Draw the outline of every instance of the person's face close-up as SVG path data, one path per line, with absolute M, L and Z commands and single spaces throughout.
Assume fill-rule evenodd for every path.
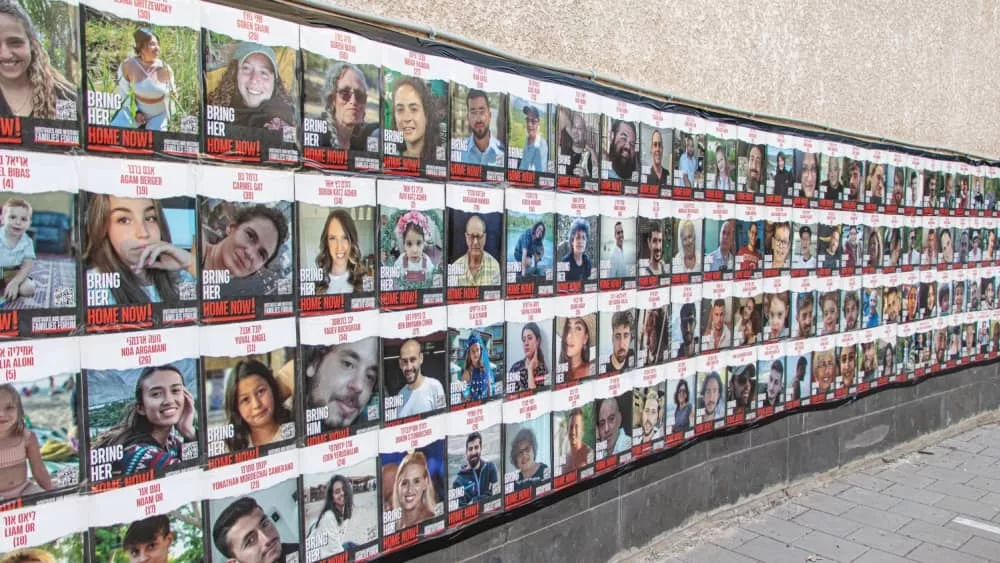
M 470 467 L 475 468 L 479 466 L 482 452 L 482 440 L 474 439 L 466 444 L 466 458 Z
M 882 166 L 876 166 L 875 170 L 872 175 L 872 196 L 877 197 L 881 197 L 884 192 L 885 180 L 885 174 Z
M 523 472 L 534 463 L 534 451 L 529 441 L 520 441 L 515 444 L 515 459 L 518 470 Z
M 468 347 L 468 354 L 470 362 L 473 366 L 480 366 L 482 358 L 482 351 L 480 346 L 477 342 L 473 344 Z
M 170 428 L 179 422 L 186 399 L 184 383 L 180 375 L 172 370 L 156 370 L 143 381 L 141 393 L 142 401 L 137 410 L 141 415 L 145 416 L 152 426 L 162 428 Z
M 408 341 L 401 347 L 399 360 L 400 368 L 407 384 L 412 385 L 420 374 L 423 358 L 419 343 L 412 341 Z
M 232 559 L 241 563 L 277 563 L 281 557 L 282 548 L 280 535 L 273 523 L 260 507 L 256 507 L 248 514 L 238 519 L 225 535 L 233 555 Z
M 360 76 L 354 71 L 349 69 L 342 74 L 336 85 L 335 98 L 334 117 L 338 124 L 345 126 L 355 126 L 363 123 L 366 109 L 367 95 L 366 85 Z
M 650 233 L 649 243 L 652 262 L 656 263 L 662 261 L 663 237 L 662 232 L 655 231 Z
M 818 364 L 818 386 L 820 391 L 824 392 L 828 390 L 834 381 L 835 367 L 835 359 L 832 352 L 821 355 Z
M 723 330 L 725 319 L 725 306 L 713 306 L 711 310 L 711 324 L 712 330 L 717 332 Z
M 242 224 L 229 226 L 227 237 L 220 243 L 220 254 L 223 265 L 234 277 L 241 278 L 250 276 L 262 269 L 267 262 L 278 250 L 278 232 L 273 222 L 263 217 L 254 217 Z
M 480 96 L 469 99 L 467 103 L 469 127 L 474 137 L 478 139 L 484 139 L 490 135 L 489 127 L 492 116 L 487 98 Z
M 753 381 L 745 376 L 741 378 L 737 378 L 736 383 L 737 398 L 740 404 L 749 407 Z
M 522 333 L 522 346 L 525 358 L 528 359 L 532 359 L 536 357 L 539 346 L 539 343 L 533 331 L 526 329 Z
M 268 57 L 260 53 L 253 53 L 245 58 L 239 66 L 237 76 L 237 88 L 246 106 L 250 108 L 256 108 L 271 99 L 275 86 L 275 71 Z
M 144 62 L 153 62 L 160 56 L 160 45 L 158 39 L 155 37 L 151 37 L 141 51 L 140 55 Z
M 396 89 L 393 104 L 395 122 L 407 146 L 413 146 L 424 140 L 428 123 L 428 118 L 419 93 L 411 85 L 405 84 Z
M 724 223 L 721 233 L 720 240 L 720 249 L 727 253 L 732 252 L 734 243 L 734 221 L 730 220 Z
M 727 174 L 727 165 L 725 151 L 721 147 L 716 150 L 716 160 L 717 172 L 720 174 Z
M 608 399 L 601 402 L 598 414 L 598 436 L 601 441 L 613 441 L 618 435 L 622 420 L 620 411 L 614 399 Z M 613 443 L 608 445 L 613 448 Z
M 569 418 L 568 436 L 570 444 L 574 449 L 578 449 L 582 445 L 583 425 L 583 419 L 582 415 L 574 415 Z
M 693 334 L 696 322 L 693 315 L 688 317 L 682 317 L 681 324 L 682 341 L 686 344 L 690 344 L 693 340 Z
M 482 256 L 486 240 L 486 236 L 485 226 L 482 221 L 472 220 L 467 225 L 465 236 L 468 252 L 472 256 L 480 257 Z
M 332 486 L 331 496 L 334 504 L 338 509 L 343 509 L 345 505 L 345 497 L 346 497 L 343 483 L 339 481 L 335 481 Z
M 327 230 L 327 248 L 331 258 L 333 269 L 338 272 L 343 272 L 346 270 L 351 249 L 352 242 L 338 219 L 334 219 L 329 222 L 329 226 Z
M 785 265 L 788 256 L 789 244 L 789 229 L 783 226 L 775 229 L 772 241 L 773 262 L 775 266 L 780 266 Z
M 854 379 L 854 375 L 856 368 L 854 355 L 855 353 L 853 347 L 845 347 L 840 350 L 839 368 L 845 383 L 851 383 Z
M 346 427 L 353 423 L 370 400 L 373 390 L 378 381 L 378 345 L 376 339 L 368 338 L 358 342 L 339 345 L 327 353 L 320 362 L 310 382 L 309 397 L 311 407 L 327 406 L 326 424 L 334 428 Z
M 748 247 L 752 247 L 756 241 L 758 234 L 758 228 L 756 223 L 751 223 L 748 229 Z
M 857 301 L 854 299 L 846 299 L 844 305 L 844 315 L 847 328 L 850 329 L 856 326 L 859 314 Z
M 838 308 L 834 299 L 825 299 L 822 304 L 823 321 L 824 329 L 824 334 L 831 334 L 837 332 L 838 318 Z
M 161 230 L 160 217 L 152 200 L 139 198 L 122 198 L 115 196 L 109 196 L 109 204 L 111 211 L 107 231 L 109 242 L 119 258 L 129 266 L 136 267 L 142 253 L 148 245 L 159 242 L 161 238 Z M 8 219 L 12 211 L 19 213 L 17 219 L 7 227 L 9 234 L 15 234 L 19 229 L 22 234 L 27 227 L 22 219 L 22 215 L 30 216 L 26 209 L 19 207 L 8 207 L 4 219 Z
M 694 143 L 693 138 L 689 136 L 685 140 L 685 150 L 689 157 L 694 155 Z
M 613 336 L 614 356 L 620 362 L 624 362 L 627 358 L 631 347 L 632 335 L 631 327 L 627 325 L 614 326 Z
M 654 131 L 651 140 L 651 150 L 653 163 L 662 164 L 663 146 L 662 136 L 659 131 Z
M 840 166 L 838 158 L 830 158 L 827 165 L 827 182 L 831 188 L 836 186 L 839 182 L 840 174 Z
M 633 152 L 635 144 L 635 133 L 632 127 L 623 123 L 619 128 L 614 138 L 613 145 L 615 156 L 622 161 L 627 161 L 634 156 Z
M 169 559 L 169 550 L 173 540 L 173 533 L 169 533 L 165 535 L 157 533 L 152 539 L 127 546 L 126 549 L 130 563 L 168 563 Z
M 653 398 L 647 398 L 643 404 L 642 417 L 642 422 L 643 434 L 646 436 L 650 436 L 653 432 L 655 427 L 659 420 L 659 407 L 657 399 Z
M 796 318 L 799 328 L 799 336 L 807 336 L 811 334 L 813 329 L 814 315 L 812 306 L 808 306 L 801 308 L 797 311 Z
M 405 253 L 408 259 L 413 262 L 420 261 L 423 255 L 425 243 L 424 236 L 415 230 L 413 229 L 408 229 L 404 236 L 404 246 Z
M 748 173 L 749 178 L 754 181 L 759 182 L 761 178 L 762 156 L 760 149 L 755 146 L 750 149 Z
M 783 374 L 780 370 L 772 369 L 770 371 L 767 389 L 767 395 L 769 400 L 773 402 L 778 398 L 784 385 L 784 379 Z
M 681 231 L 680 235 L 683 251 L 686 258 L 694 257 L 695 253 L 695 234 L 693 226 L 685 226 Z
M 689 399 L 689 392 L 687 384 L 683 383 L 684 384 L 679 384 L 677 391 L 677 397 L 678 403 L 682 406 L 686 405 Z
M 21 22 L 14 16 L 7 14 L 0 14 L 0 79 L 11 81 L 19 79 L 25 75 L 31 62 L 30 44 L 28 34 Z
M 811 254 L 811 235 L 808 233 L 801 233 L 800 238 L 801 252 L 802 256 L 808 258 Z
M 803 163 L 801 173 L 801 187 L 803 192 L 807 197 L 812 196 L 815 192 L 817 185 L 818 172 L 816 156 L 812 153 L 806 153 L 803 158 Z
M 581 256 L 583 255 L 587 244 L 587 235 L 583 229 L 579 229 L 572 234 L 571 245 L 574 255 Z
M 620 249 L 623 245 L 624 239 L 624 232 L 622 224 L 616 224 L 614 228 L 615 243 Z
M 717 407 L 721 394 L 718 381 L 714 378 L 707 380 L 704 392 L 703 401 L 705 409 L 705 413 L 710 415 L 714 413 Z
M 769 324 L 772 338 L 778 337 L 784 328 L 787 317 L 787 306 L 783 301 L 777 298 L 772 298 L 768 312 Z
M 398 489 L 396 492 L 398 496 L 397 500 L 404 512 L 411 512 L 418 508 L 426 492 L 428 485 L 428 481 L 427 476 L 419 465 L 415 463 L 409 463 L 404 469 L 402 474 L 399 478 Z
M 566 354 L 569 358 L 574 359 L 582 358 L 584 347 L 588 345 L 588 331 L 584 320 L 580 318 L 574 318 L 566 321 L 569 325 L 569 329 L 566 335 Z
M 578 145 L 582 145 L 583 143 L 586 131 L 586 124 L 584 118 L 579 114 L 574 114 L 572 121 L 572 127 L 570 133 L 574 144 Z
M 275 420 L 275 398 L 271 388 L 263 377 L 256 375 L 251 375 L 240 380 L 237 385 L 237 402 L 239 414 L 250 428 L 268 425 Z
M 531 141 L 538 137 L 540 122 L 540 117 L 536 117 L 530 114 L 525 116 L 527 136 Z
M 860 187 L 860 169 L 856 166 L 852 166 L 850 170 L 849 179 L 849 184 L 850 192 L 852 196 L 856 196 L 858 194 Z
M 19 412 L 15 398 L 11 396 L 11 391 L 0 393 L 0 430 L 4 435 L 8 435 L 12 429 L 19 421 Z

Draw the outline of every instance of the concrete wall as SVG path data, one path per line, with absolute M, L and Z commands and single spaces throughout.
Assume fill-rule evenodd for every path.
M 1000 128 L 995 127 L 1000 109 L 1000 57 L 991 56 L 1000 51 L 1000 4 L 994 0 L 958 0 L 942 3 L 907 0 L 897 2 L 790 0 L 745 3 L 695 1 L 662 3 L 634 0 L 608 2 L 567 0 L 497 2 L 440 0 L 314 0 L 441 29 L 535 61 L 591 70 L 688 99 L 805 121 L 864 134 L 1000 158 Z
M 996 364 L 931 378 L 917 385 L 886 389 L 830 409 L 797 413 L 744 432 L 706 440 L 671 457 L 650 464 L 588 490 L 420 558 L 415 561 L 449 563 L 470 559 L 492 563 L 535 561 L 576 563 L 605 560 L 623 549 L 641 546 L 697 513 L 715 509 L 775 485 L 791 482 L 887 449 L 984 411 L 1000 408 L 1000 373 Z

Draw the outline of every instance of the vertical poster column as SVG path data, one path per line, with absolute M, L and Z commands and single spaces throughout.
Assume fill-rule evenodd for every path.
M 821 142 L 805 137 L 799 138 L 794 153 L 794 192 L 793 205 L 797 208 L 815 208 L 819 206 L 820 193 L 819 180 L 821 176 L 820 163 L 821 158 L 819 153 Z
M 890 157 L 887 151 L 879 149 L 871 149 L 868 155 L 868 163 L 864 183 L 864 211 L 868 213 L 882 213 L 886 211 L 887 197 L 886 189 L 887 173 Z
M 732 342 L 734 347 L 759 345 L 763 334 L 763 319 L 762 315 L 763 297 L 763 280 L 751 279 L 737 281 L 732 285 L 733 303 L 733 310 L 732 325 L 733 333 Z
M 818 236 L 818 218 L 821 211 L 809 208 L 797 208 L 792 211 L 790 232 L 791 242 L 791 277 L 798 278 L 814 275 L 817 266 Z
M 812 371 L 811 404 L 816 404 L 833 398 L 837 382 L 837 366 L 836 347 L 838 334 L 819 336 L 813 339 L 811 344 L 812 356 Z
M 558 141 L 557 154 L 557 172 L 556 185 L 559 190 L 575 192 L 597 192 L 599 188 L 600 168 L 600 124 L 603 107 L 603 97 L 587 90 L 562 85 L 557 92 L 558 116 L 556 121 Z
M 704 199 L 705 177 L 705 136 L 708 126 L 704 119 L 691 115 L 676 115 L 672 150 L 674 163 L 672 197 L 676 200 Z
M 2 499 L 4 511 L 34 505 L 39 501 L 76 493 L 81 480 L 81 455 L 74 442 L 84 433 L 83 419 L 80 415 L 80 343 L 77 337 L 2 342 L 0 346 L 0 365 L 3 371 L 3 382 L 0 386 L 0 401 L 12 414 L 4 438 L 14 443 L 22 443 L 22 457 L 16 478 L 12 480 Z M 36 534 L 49 532 L 23 526 L 19 529 L 11 526 L 11 522 L 23 525 L 31 520 L 5 521 L 3 540 L 7 552 L 15 547 L 28 547 L 31 542 L 45 543 L 54 537 L 40 538 Z M 77 523 L 76 531 L 86 527 L 86 520 L 82 520 Z M 26 427 L 24 420 L 30 421 L 30 428 Z
M 702 226 L 706 208 L 702 202 L 688 201 L 675 201 L 672 205 L 672 213 L 674 230 L 673 237 L 673 246 L 674 254 L 671 260 L 671 282 L 674 286 L 682 284 L 697 284 L 702 280 L 703 236 Z
M 112 561 L 127 554 L 131 558 L 137 554 L 151 558 L 159 553 L 168 561 L 200 561 L 205 557 L 202 499 L 207 497 L 201 470 L 189 473 L 177 474 L 152 482 L 137 481 L 124 488 L 87 497 L 90 506 L 82 511 L 90 517 L 89 561 Z
M 301 505 L 298 450 L 290 449 L 262 459 L 250 459 L 232 465 L 215 468 L 207 472 L 202 510 L 206 516 L 205 525 L 206 561 L 213 563 L 255 560 L 289 563 L 301 561 L 302 536 L 300 523 Z
M 201 2 L 202 42 L 202 69 L 204 84 L 204 152 L 209 156 L 222 161 L 284 165 L 297 165 L 299 161 L 300 83 L 301 76 L 298 57 L 300 29 L 298 24 L 247 10 Z
M 388 180 L 379 180 L 377 185 L 379 206 L 378 235 L 379 257 L 379 302 L 381 310 L 399 310 L 444 304 L 444 263 L 446 255 L 444 222 L 445 188 L 443 184 Z
M 632 444 L 631 457 L 637 459 L 661 451 L 665 446 L 665 431 L 667 403 L 670 399 L 666 395 L 668 371 L 665 365 L 655 365 L 639 369 L 633 372 L 633 379 L 631 432 Z
M 763 254 L 764 250 L 765 214 L 766 207 L 752 204 L 739 204 L 734 207 L 734 215 L 737 221 L 736 242 L 737 249 L 735 260 L 735 280 L 759 279 L 763 275 Z
M 207 428 L 207 453 L 209 469 L 252 461 L 293 444 L 299 433 L 296 428 L 301 402 L 301 389 L 296 393 L 295 358 L 297 347 L 295 319 L 287 318 L 252 322 L 200 327 L 201 366 L 204 382 L 205 410 L 205 424 Z
M 510 401 L 546 390 L 552 386 L 556 362 L 554 355 L 554 331 L 555 299 L 551 298 L 536 299 L 505 302 L 506 337 L 505 400 Z
M 636 363 L 637 367 L 647 367 L 661 364 L 669 359 L 670 311 L 670 289 L 665 287 L 636 293 L 637 319 L 637 342 Z
M 767 176 L 766 171 L 767 157 L 766 132 L 742 126 L 737 129 L 737 167 L 736 202 L 743 204 L 763 204 L 765 200 L 766 182 Z
M 452 60 L 383 44 L 383 149 L 382 168 L 385 173 L 415 177 L 420 176 L 442 180 L 447 177 L 449 126 L 449 82 L 452 70 Z
M 203 433 L 202 405 L 206 403 L 199 372 L 199 329 L 195 327 L 180 328 L 124 334 L 92 335 L 81 341 L 81 366 L 83 370 L 84 433 L 81 437 L 86 454 L 90 493 L 102 492 L 160 478 L 167 474 L 199 465 L 204 460 L 205 448 Z M 195 496 L 185 502 L 197 500 Z
M 758 385 L 755 391 L 755 396 L 758 406 L 758 418 L 764 418 L 782 412 L 788 399 L 787 392 L 788 383 L 786 366 L 788 358 L 787 349 L 787 343 L 779 341 L 762 345 L 757 348 Z
M 444 385 L 448 378 L 447 323 L 445 306 L 408 312 L 381 313 L 379 322 L 381 339 L 382 377 L 382 416 L 383 426 L 391 426 L 436 414 L 444 410 L 448 404 Z
M 722 202 L 706 202 L 703 206 L 705 211 L 702 244 L 704 277 L 705 281 L 732 280 L 734 276 L 737 232 L 738 225 L 733 204 Z
M 85 296 L 84 306 L 87 333 L 146 329 L 193 324 L 198 320 L 197 245 L 195 186 L 192 167 L 186 164 L 84 157 L 79 160 L 81 167 L 81 190 L 80 215 L 83 219 L 83 253 Z
M 8 72 L 4 80 L 23 85 L 17 94 L 22 100 L 16 109 L 5 96 L 0 96 L 0 144 L 31 150 L 46 150 L 66 152 L 80 146 L 79 114 L 83 110 L 81 82 L 80 23 L 79 0 L 56 0 L 52 2 L 9 2 L 7 9 L 10 22 L 17 21 L 17 36 L 21 42 L 18 47 L 19 59 Z M 45 83 L 46 95 L 33 97 L 30 89 L 36 79 L 40 88 Z M 37 49 L 42 53 L 58 53 L 59 57 L 43 57 L 35 54 Z M 43 84 L 39 76 L 47 76 L 48 80 Z
M 595 472 L 600 473 L 631 462 L 632 435 L 630 422 L 633 418 L 633 376 L 635 372 L 624 372 L 592 382 L 594 395 L 593 412 L 596 433 L 595 450 Z
M 300 173 L 295 175 L 295 188 L 298 248 L 297 285 L 299 289 L 299 311 L 301 316 L 307 316 L 368 310 L 376 308 L 376 259 L 378 248 L 376 233 L 378 222 L 376 211 L 375 180 L 370 178 L 338 176 Z
M 84 0 L 83 16 L 84 54 L 86 65 L 86 149 L 91 152 L 194 158 L 199 154 L 201 121 L 201 77 L 199 73 L 199 42 L 201 26 L 199 8 L 193 0 L 135 5 L 106 0 Z
M 866 165 L 869 158 L 869 150 L 860 147 L 849 145 L 843 145 L 844 153 L 841 169 L 841 181 L 844 186 L 843 197 L 840 209 L 851 211 L 862 208 L 865 198 L 865 191 L 864 184 L 866 177 Z
M 503 402 L 502 408 L 505 468 L 504 477 L 504 508 L 509 511 L 551 491 L 553 470 L 551 417 L 552 401 L 552 391 L 545 391 Z
M 729 384 L 726 394 L 726 426 L 730 427 L 754 420 L 760 415 L 757 406 L 757 395 L 760 382 L 765 381 L 765 372 L 758 373 L 757 364 L 758 346 L 749 346 L 728 351 L 725 358 L 729 379 Z
M 305 444 L 310 446 L 368 432 L 378 425 L 380 418 L 380 402 L 379 317 L 377 311 L 361 311 L 334 315 L 299 318 L 299 351 L 303 403 L 302 416 L 299 423 L 304 432 Z
M 674 114 L 642 106 L 636 106 L 636 118 L 639 122 L 640 183 L 638 189 L 639 197 L 656 199 L 672 197 L 673 150 Z
M 700 302 L 703 287 L 699 284 L 687 284 L 689 285 L 672 286 L 671 291 L 671 306 L 670 335 L 669 339 L 670 347 L 670 359 L 691 358 L 697 356 L 699 352 Z
M 697 376 L 695 429 L 696 435 L 701 435 L 725 426 L 726 410 L 727 366 L 728 361 L 725 353 L 714 352 L 699 355 L 696 359 Z
M 202 300 L 202 319 L 205 324 L 246 321 L 291 315 L 295 312 L 294 278 L 294 189 L 293 174 L 288 172 L 218 166 L 199 166 L 198 171 L 198 213 L 200 232 L 200 261 Z
M 447 302 L 454 303 L 499 300 L 503 282 L 501 264 L 503 256 L 503 237 L 498 235 L 504 232 L 504 190 L 472 185 L 449 184 L 447 188 L 447 231 L 449 238 L 447 242 L 448 257 Z
M 820 153 L 819 157 L 820 177 L 818 192 L 818 208 L 823 209 L 841 208 L 844 190 L 841 173 L 844 157 L 843 153 L 846 148 L 843 144 L 833 141 L 827 141 L 819 144 Z
M 555 302 L 556 321 L 555 326 L 555 355 L 556 359 L 555 378 L 556 390 L 571 386 L 596 376 L 598 372 L 598 295 L 570 295 L 557 298 Z
M 594 474 L 595 452 L 595 422 L 591 405 L 593 398 L 592 382 L 587 381 L 555 391 L 552 395 L 552 440 L 554 469 L 553 474 L 553 490 L 558 490 L 589 478 Z
M 598 375 L 602 377 L 630 371 L 636 367 L 636 292 L 632 291 L 616 291 L 599 293 L 599 317 L 598 326 L 600 333 L 598 340 Z
M 508 79 L 511 75 L 480 66 L 451 61 L 451 76 L 450 99 L 451 105 L 450 180 L 502 182 L 506 179 L 507 135 L 507 94 L 512 88 Z
M 767 206 L 788 207 L 793 206 L 794 188 L 794 181 L 793 172 L 795 147 L 798 143 L 798 138 L 780 133 L 768 133 L 765 137 L 767 144 L 767 176 L 765 202 Z
M 897 152 L 885 152 L 886 165 L 885 170 L 885 210 L 888 215 L 905 214 L 907 185 L 906 184 L 906 167 L 908 155 Z
M 448 337 L 449 405 L 453 411 L 494 401 L 504 396 L 505 341 L 504 303 L 497 301 L 490 302 L 453 305 L 447 307 Z
M 10 338 L 32 338 L 70 334 L 76 332 L 79 324 L 78 307 L 82 302 L 79 296 L 78 227 L 77 195 L 79 184 L 76 161 L 71 157 L 14 151 L 4 151 L 0 158 L 4 196 L 1 207 L 3 244 L 0 259 L 2 270 L 2 294 L 0 298 L 0 336 Z
M 462 527 L 489 516 L 503 508 L 501 475 L 504 469 L 502 435 L 502 404 L 499 400 L 454 411 L 448 414 L 447 461 L 447 525 L 450 530 Z
M 639 200 L 632 197 L 600 196 L 601 215 L 599 232 L 601 236 L 600 243 L 600 276 L 599 287 L 600 291 L 632 290 L 636 289 L 637 247 L 636 220 Z
M 381 549 L 383 553 L 390 553 L 409 546 L 423 539 L 444 532 L 446 525 L 446 503 L 447 437 L 446 432 L 447 416 L 443 415 L 414 421 L 381 430 L 379 436 L 379 489 L 381 493 Z
M 556 267 L 556 290 L 560 295 L 565 294 L 590 293 L 598 291 L 598 270 L 593 264 L 598 255 L 600 236 L 600 199 L 596 196 L 559 193 L 556 197 L 556 225 L 554 253 L 558 260 Z
M 707 134 L 705 155 L 706 159 L 705 172 L 705 200 L 713 202 L 734 202 L 736 197 L 738 170 L 738 127 L 729 123 L 709 121 L 704 124 Z
M 670 271 L 670 261 L 668 257 L 672 256 L 672 248 L 673 228 L 671 216 L 671 205 L 667 200 L 642 198 L 638 204 L 637 234 L 638 238 L 638 288 L 645 289 L 669 286 L 671 282 Z
M 37 561 L 59 561 L 61 556 L 65 561 L 85 561 L 85 532 L 88 526 L 91 503 L 90 496 L 69 496 L 59 501 L 33 506 L 10 508 L 3 512 L 5 524 L 0 535 L 0 551 L 8 558 L 15 560 L 30 558 Z
M 767 343 L 788 338 L 791 313 L 789 293 L 791 278 L 785 276 L 763 279 L 763 304 L 762 315 L 764 319 L 763 341 Z
M 302 523 L 305 560 L 309 563 L 329 561 L 359 561 L 374 558 L 379 552 L 379 525 L 384 492 L 379 487 L 378 455 L 379 451 L 378 432 L 367 432 L 359 435 L 339 437 L 298 450 L 300 467 L 302 475 L 299 490 L 300 518 Z
M 666 367 L 668 372 L 666 401 L 667 405 L 665 425 L 666 431 L 666 448 L 676 447 L 685 441 L 694 437 L 695 431 L 694 425 L 696 396 L 693 391 L 696 387 L 696 377 L 697 367 L 695 358 L 684 358 L 670 362 Z
M 764 250 L 764 277 L 769 278 L 789 275 L 792 261 L 792 235 L 791 231 L 792 209 L 784 207 L 772 207 L 765 207 Z
M 811 403 L 813 368 L 812 370 L 813 347 L 817 342 L 817 338 L 807 338 L 788 342 L 785 346 L 786 355 L 785 359 L 786 373 L 785 409 L 791 410 Z
M 555 193 L 545 191 L 508 189 L 505 193 L 506 205 L 505 230 L 505 292 L 507 300 L 551 296 L 554 292 L 555 251 L 556 247 Z
M 638 194 L 638 188 L 642 167 L 640 157 L 642 153 L 640 142 L 638 121 L 641 111 L 639 106 L 605 96 L 602 100 L 603 115 L 601 117 L 602 129 L 600 189 L 601 194 L 634 196 Z
M 364 171 L 379 171 L 381 162 L 381 105 L 382 81 L 381 77 L 382 45 L 358 35 L 337 29 L 302 26 L 300 33 L 300 45 L 302 53 L 303 92 L 302 97 L 303 164 L 308 167 L 329 170 Z
M 561 89 L 558 85 L 523 76 L 507 75 L 506 79 L 509 86 L 508 117 L 507 181 L 512 185 L 519 187 L 549 189 L 555 187 L 556 151 L 558 146 L 556 141 L 558 93 Z
M 925 204 L 924 191 L 924 172 L 926 168 L 925 159 L 917 155 L 906 154 L 901 165 L 906 166 L 904 179 L 905 193 L 903 214 L 907 216 L 920 215 Z
M 719 281 L 717 282 L 706 282 L 702 284 L 701 304 L 701 321 L 700 328 L 702 352 L 729 349 L 732 345 L 732 331 L 731 320 L 734 316 L 734 309 L 731 297 L 732 283 Z

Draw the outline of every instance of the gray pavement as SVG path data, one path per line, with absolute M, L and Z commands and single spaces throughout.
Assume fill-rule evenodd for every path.
M 847 563 L 902 562 L 949 563 L 1000 561 L 1000 425 L 995 423 L 974 428 L 893 460 L 884 458 L 826 479 L 816 477 L 814 486 L 798 487 L 794 495 L 771 501 L 759 509 L 740 512 L 739 508 L 707 518 L 671 539 L 670 535 L 619 559 L 630 561 L 676 561 L 697 563 L 784 562 L 834 561 Z

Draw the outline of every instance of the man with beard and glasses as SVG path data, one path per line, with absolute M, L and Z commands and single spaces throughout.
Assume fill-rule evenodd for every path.
M 351 426 L 366 407 L 378 382 L 379 347 L 377 337 L 369 337 L 359 341 L 336 345 L 314 347 L 305 354 L 306 400 L 308 409 L 326 409 L 326 416 L 322 421 L 323 431 L 330 431 Z
M 611 163 L 611 168 L 608 172 L 608 178 L 612 179 L 631 180 L 637 166 L 635 149 L 636 131 L 633 123 L 621 120 L 614 120 L 612 124 L 609 151 L 609 156 Z
M 463 496 L 457 501 L 461 508 L 481 501 L 493 495 L 495 486 L 499 483 L 497 467 L 493 462 L 482 459 L 483 438 L 479 432 L 473 432 L 466 438 L 466 464 L 461 468 L 452 485 L 454 489 L 463 488 Z
M 398 411 L 397 418 L 405 418 L 445 407 L 445 394 L 442 384 L 438 381 L 422 374 L 421 368 L 423 361 L 423 354 L 420 343 L 410 338 L 400 347 L 399 366 L 406 383 L 400 392 L 401 406 Z
M 461 163 L 494 166 L 502 166 L 505 155 L 505 149 L 502 143 L 492 135 L 490 129 L 492 114 L 486 92 L 476 89 L 469 89 L 466 98 L 468 124 L 471 134 L 466 140 L 466 148 L 461 154 Z

